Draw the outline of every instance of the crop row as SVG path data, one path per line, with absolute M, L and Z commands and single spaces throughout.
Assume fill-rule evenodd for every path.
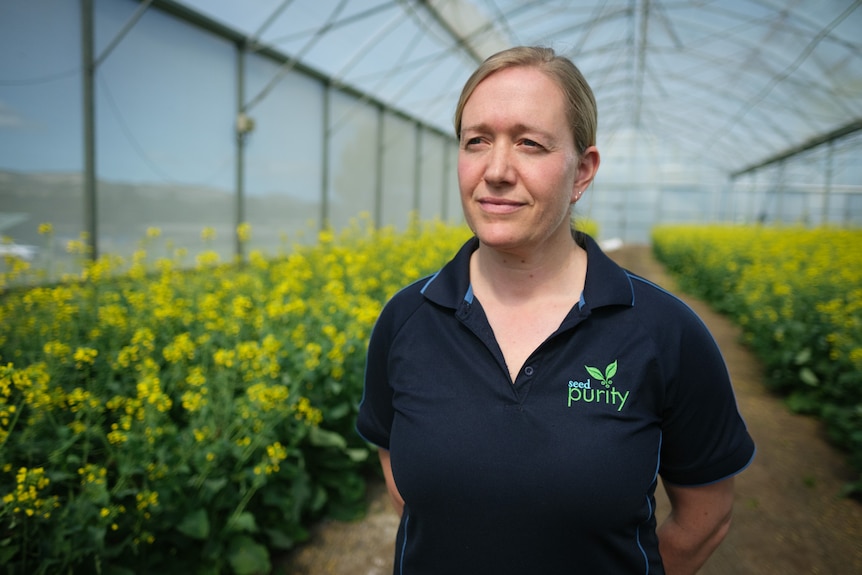
M 358 223 L 342 233 L 321 232 L 315 245 L 297 246 L 276 258 L 252 251 L 244 263 L 220 263 L 215 252 L 200 253 L 191 265 L 152 228 L 130 260 L 107 256 L 84 266 L 82 274 L 57 284 L 13 289 L 0 296 L 0 559 L 4 573 L 257 573 L 269 571 L 274 555 L 305 539 L 307 525 L 323 515 L 346 518 L 363 513 L 369 449 L 354 432 L 356 410 L 362 391 L 366 342 L 383 302 L 403 285 L 437 269 L 466 238 L 470 231 L 437 223 L 417 224 L 402 234 Z M 12 279 L 19 284 L 25 267 L 11 261 Z M 247 239 L 252 230 L 244 226 L 239 237 Z
M 763 362 L 767 386 L 784 396 L 792 410 L 821 417 L 832 442 L 848 453 L 850 462 L 860 472 L 860 478 L 848 486 L 848 492 L 862 495 L 862 230 L 824 228 L 715 226 L 663 226 L 653 230 L 653 247 L 658 259 L 666 265 L 683 290 L 703 298 L 718 310 L 732 317 L 742 328 L 745 341 Z

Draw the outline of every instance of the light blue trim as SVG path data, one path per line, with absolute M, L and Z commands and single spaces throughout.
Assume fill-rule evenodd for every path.
M 424 294 L 426 290 L 430 285 L 437 277 L 442 270 L 438 270 L 437 272 L 433 274 L 423 286 L 420 291 L 420 293 L 424 295 Z
M 744 466 L 733 472 L 725 476 L 715 480 L 704 483 L 694 484 L 684 484 L 676 483 L 665 480 L 662 480 L 667 484 L 680 487 L 702 487 L 715 484 L 735 476 L 741 473 L 750 466 L 755 458 L 757 451 L 756 445 L 751 456 Z
M 654 288 L 661 292 L 666 294 L 684 305 L 686 308 L 691 309 L 690 306 L 679 297 L 666 289 L 644 278 L 636 276 L 632 274 L 627 273 L 631 285 L 632 280 L 636 280 L 641 282 Z M 633 292 L 632 306 L 634 304 L 634 290 Z
M 473 291 L 472 284 L 470 284 L 466 293 L 464 296 L 464 301 L 468 303 L 468 304 L 472 304 L 474 299 L 474 295 Z
M 580 294 L 579 298 L 578 307 L 579 310 L 583 308 L 586 304 L 585 297 L 584 298 L 584 294 L 583 290 Z
M 641 526 L 650 521 L 654 516 L 654 512 L 649 496 L 646 497 L 646 502 L 648 510 L 648 514 L 644 522 L 638 525 L 636 532 L 636 543 L 642 554 L 645 562 L 645 575 L 649 575 L 649 557 L 640 540 Z M 663 436 L 661 432 L 659 432 L 658 448 L 656 454 L 656 465 L 652 482 L 657 487 L 658 474 L 660 466 L 661 452 L 661 448 Z
M 634 288 L 632 282 L 632 275 L 628 272 L 627 271 L 626 276 L 628 279 L 632 296 L 631 302 L 631 306 L 634 307 L 635 303 L 635 293 Z
M 641 526 L 640 524 L 636 530 L 636 539 L 637 547 L 639 548 L 644 559 L 645 575 L 649 575 L 649 559 L 647 554 L 641 542 L 640 537 Z M 649 512 L 647 517 L 647 521 L 654 515 L 654 511 L 648 497 L 647 496 L 646 501 Z
M 354 430 L 359 437 L 368 444 L 373 446 L 379 449 L 388 450 L 388 448 L 381 445 L 369 439 L 363 434 L 358 430 L 358 425 L 354 425 Z
M 407 530 L 409 522 L 409 513 L 404 519 L 404 528 L 403 526 L 404 537 L 399 562 L 399 573 L 402 575 L 404 574 L 404 568 L 403 566 L 407 541 Z

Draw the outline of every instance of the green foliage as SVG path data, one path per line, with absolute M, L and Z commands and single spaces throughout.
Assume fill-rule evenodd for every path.
M 717 309 L 729 315 L 743 328 L 745 341 L 764 363 L 767 386 L 784 395 L 791 409 L 821 418 L 833 443 L 848 453 L 850 463 L 860 472 L 860 479 L 847 486 L 847 492 L 862 497 L 862 248 L 862 230 L 749 227 L 733 226 L 664 226 L 653 230 L 653 248 L 658 259 L 666 265 L 683 290 L 703 298 Z
M 154 248 L 160 234 L 154 229 L 130 262 L 109 256 L 85 266 L 81 276 L 56 285 L 20 288 L 0 296 L 0 563 L 9 575 L 68 573 L 268 573 L 272 551 L 289 549 L 307 537 L 307 525 L 323 515 L 350 519 L 364 513 L 365 476 L 372 462 L 369 447 L 355 434 L 353 426 L 362 390 L 366 342 L 383 302 L 407 282 L 438 269 L 470 232 L 437 224 L 416 225 L 404 233 L 357 224 L 339 235 L 323 231 L 314 245 L 297 246 L 274 259 L 252 251 L 245 263 L 221 264 L 213 251 L 199 254 L 194 269 L 182 269 L 179 249 L 175 258 L 150 260 L 146 247 Z M 247 239 L 251 228 L 241 225 L 237 236 Z M 22 268 L 13 266 L 16 282 L 22 282 Z

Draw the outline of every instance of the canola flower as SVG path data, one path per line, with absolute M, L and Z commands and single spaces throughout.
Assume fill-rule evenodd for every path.
M 729 314 L 743 328 L 745 340 L 764 362 L 768 385 L 788 395 L 788 403 L 795 410 L 820 416 L 825 422 L 831 438 L 849 453 L 851 463 L 862 472 L 862 230 L 830 228 L 715 226 L 662 226 L 653 231 L 653 245 L 657 256 L 678 279 L 682 288 L 703 297 L 721 311 Z M 848 490 L 862 493 L 861 477 Z
M 259 250 L 249 254 L 247 265 L 221 264 L 216 253 L 206 251 L 184 264 L 185 250 L 171 247 L 175 260 L 153 259 L 147 251 L 163 234 L 153 227 L 128 261 L 108 255 L 88 264 L 68 282 L 0 293 L 0 525 L 8 537 L 4 553 L 17 571 L 38 573 L 43 563 L 56 571 L 123 569 L 140 572 L 180 573 L 200 569 L 209 558 L 249 552 L 251 542 L 271 549 L 302 538 L 303 523 L 331 509 L 357 513 L 364 504 L 362 470 L 370 450 L 352 430 L 361 391 L 366 343 L 383 303 L 406 283 L 436 271 L 470 235 L 465 228 L 417 222 L 406 232 L 371 228 L 366 216 L 343 231 L 323 230 L 314 244 L 296 244 L 289 253 L 269 259 Z M 86 236 L 68 246 L 77 255 L 87 255 Z M 200 542 L 199 550 L 175 548 L 179 530 L 185 545 Z M 251 237 L 251 226 L 236 228 L 241 242 Z M 206 242 L 215 238 L 210 227 L 201 234 Z M 232 525 L 226 532 L 209 525 Z
M 50 484 L 50 479 L 46 476 L 45 469 L 41 467 L 34 468 L 20 467 L 15 474 L 15 485 L 13 490 L 3 495 L 2 501 L 6 510 L 11 510 L 12 515 L 22 515 L 29 518 L 50 519 L 52 510 L 60 506 L 57 496 L 43 496 Z

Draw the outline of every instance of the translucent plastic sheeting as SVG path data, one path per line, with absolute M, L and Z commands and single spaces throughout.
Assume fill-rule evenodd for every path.
M 689 1 L 660 0 L 554 1 L 518 0 L 259 0 L 241 3 L 230 0 L 186 0 L 182 3 L 241 31 L 259 45 L 273 47 L 299 59 L 340 82 L 354 86 L 446 130 L 451 130 L 451 119 L 458 90 L 479 59 L 502 47 L 519 44 L 545 44 L 572 58 L 592 84 L 599 104 L 600 145 L 607 161 L 603 175 L 613 180 L 631 181 L 633 172 L 650 180 L 721 178 L 862 118 L 862 2 L 850 0 L 795 1 L 751 0 Z

